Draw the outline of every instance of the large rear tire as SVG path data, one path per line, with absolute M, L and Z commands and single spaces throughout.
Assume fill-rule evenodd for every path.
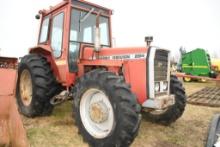
M 139 127 L 141 118 L 140 111 L 140 107 L 136 100 L 136 98 L 129 88 L 129 86 L 123 82 L 123 79 L 110 72 L 98 69 L 90 72 L 86 74 L 80 79 L 73 89 L 74 103 L 74 110 L 76 123 L 85 141 L 87 141 L 91 146 L 96 147 L 127 147 L 132 143 L 138 132 Z
M 185 109 L 186 103 L 186 99 L 185 90 L 182 85 L 182 84 L 178 79 L 176 76 L 171 75 L 170 86 L 170 90 L 171 94 L 174 94 L 175 98 L 175 104 L 164 110 L 156 110 L 148 112 L 144 112 L 146 118 L 150 120 L 151 121 L 156 122 L 158 123 L 167 125 L 172 123 L 176 121 L 179 117 L 181 117 Z
M 55 78 L 48 62 L 46 58 L 40 55 L 34 54 L 30 54 L 25 56 L 24 56 L 19 64 L 18 69 L 18 77 L 16 93 L 17 101 L 19 107 L 19 111 L 24 115 L 28 117 L 44 116 L 52 113 L 53 107 L 50 103 L 50 98 L 51 98 L 56 94 L 60 93 L 60 88 Z

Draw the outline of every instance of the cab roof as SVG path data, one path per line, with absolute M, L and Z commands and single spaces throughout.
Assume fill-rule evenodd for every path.
M 100 11 L 106 15 L 110 15 L 112 14 L 112 10 L 108 8 L 102 6 L 89 2 L 88 2 L 84 0 L 63 0 L 62 2 L 54 6 L 50 6 L 49 10 L 45 10 L 45 9 L 39 11 L 39 13 L 43 15 L 47 15 L 60 8 L 61 7 L 65 6 L 63 5 L 68 5 L 80 7 L 87 9 L 89 9 L 94 8 L 96 12 L 97 11 Z

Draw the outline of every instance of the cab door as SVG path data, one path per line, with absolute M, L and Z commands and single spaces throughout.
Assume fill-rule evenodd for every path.
M 69 33 L 65 30 L 68 30 L 67 18 L 67 7 L 62 7 L 54 12 L 51 17 L 52 17 L 51 22 L 50 44 L 52 51 L 53 56 L 55 60 L 56 66 L 57 64 L 57 68 L 59 75 L 59 79 L 61 83 L 65 84 L 67 80 L 68 67 L 67 54 L 67 49 L 68 47 L 66 42 L 68 34 Z

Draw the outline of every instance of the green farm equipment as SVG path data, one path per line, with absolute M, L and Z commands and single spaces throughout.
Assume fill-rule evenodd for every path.
M 196 49 L 190 52 L 186 53 L 187 52 L 181 49 L 180 48 L 181 56 L 180 64 L 181 68 L 181 72 L 185 73 L 187 75 L 198 76 L 205 77 L 216 78 L 216 73 L 213 69 L 212 71 L 210 55 L 203 49 L 199 48 Z M 184 81 L 189 82 L 193 79 L 189 77 L 183 77 Z M 202 77 L 201 80 L 203 80 Z

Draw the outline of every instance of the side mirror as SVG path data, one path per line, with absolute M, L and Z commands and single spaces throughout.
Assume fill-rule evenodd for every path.
M 35 17 L 35 19 L 39 20 L 40 19 L 40 15 L 38 13 Z

